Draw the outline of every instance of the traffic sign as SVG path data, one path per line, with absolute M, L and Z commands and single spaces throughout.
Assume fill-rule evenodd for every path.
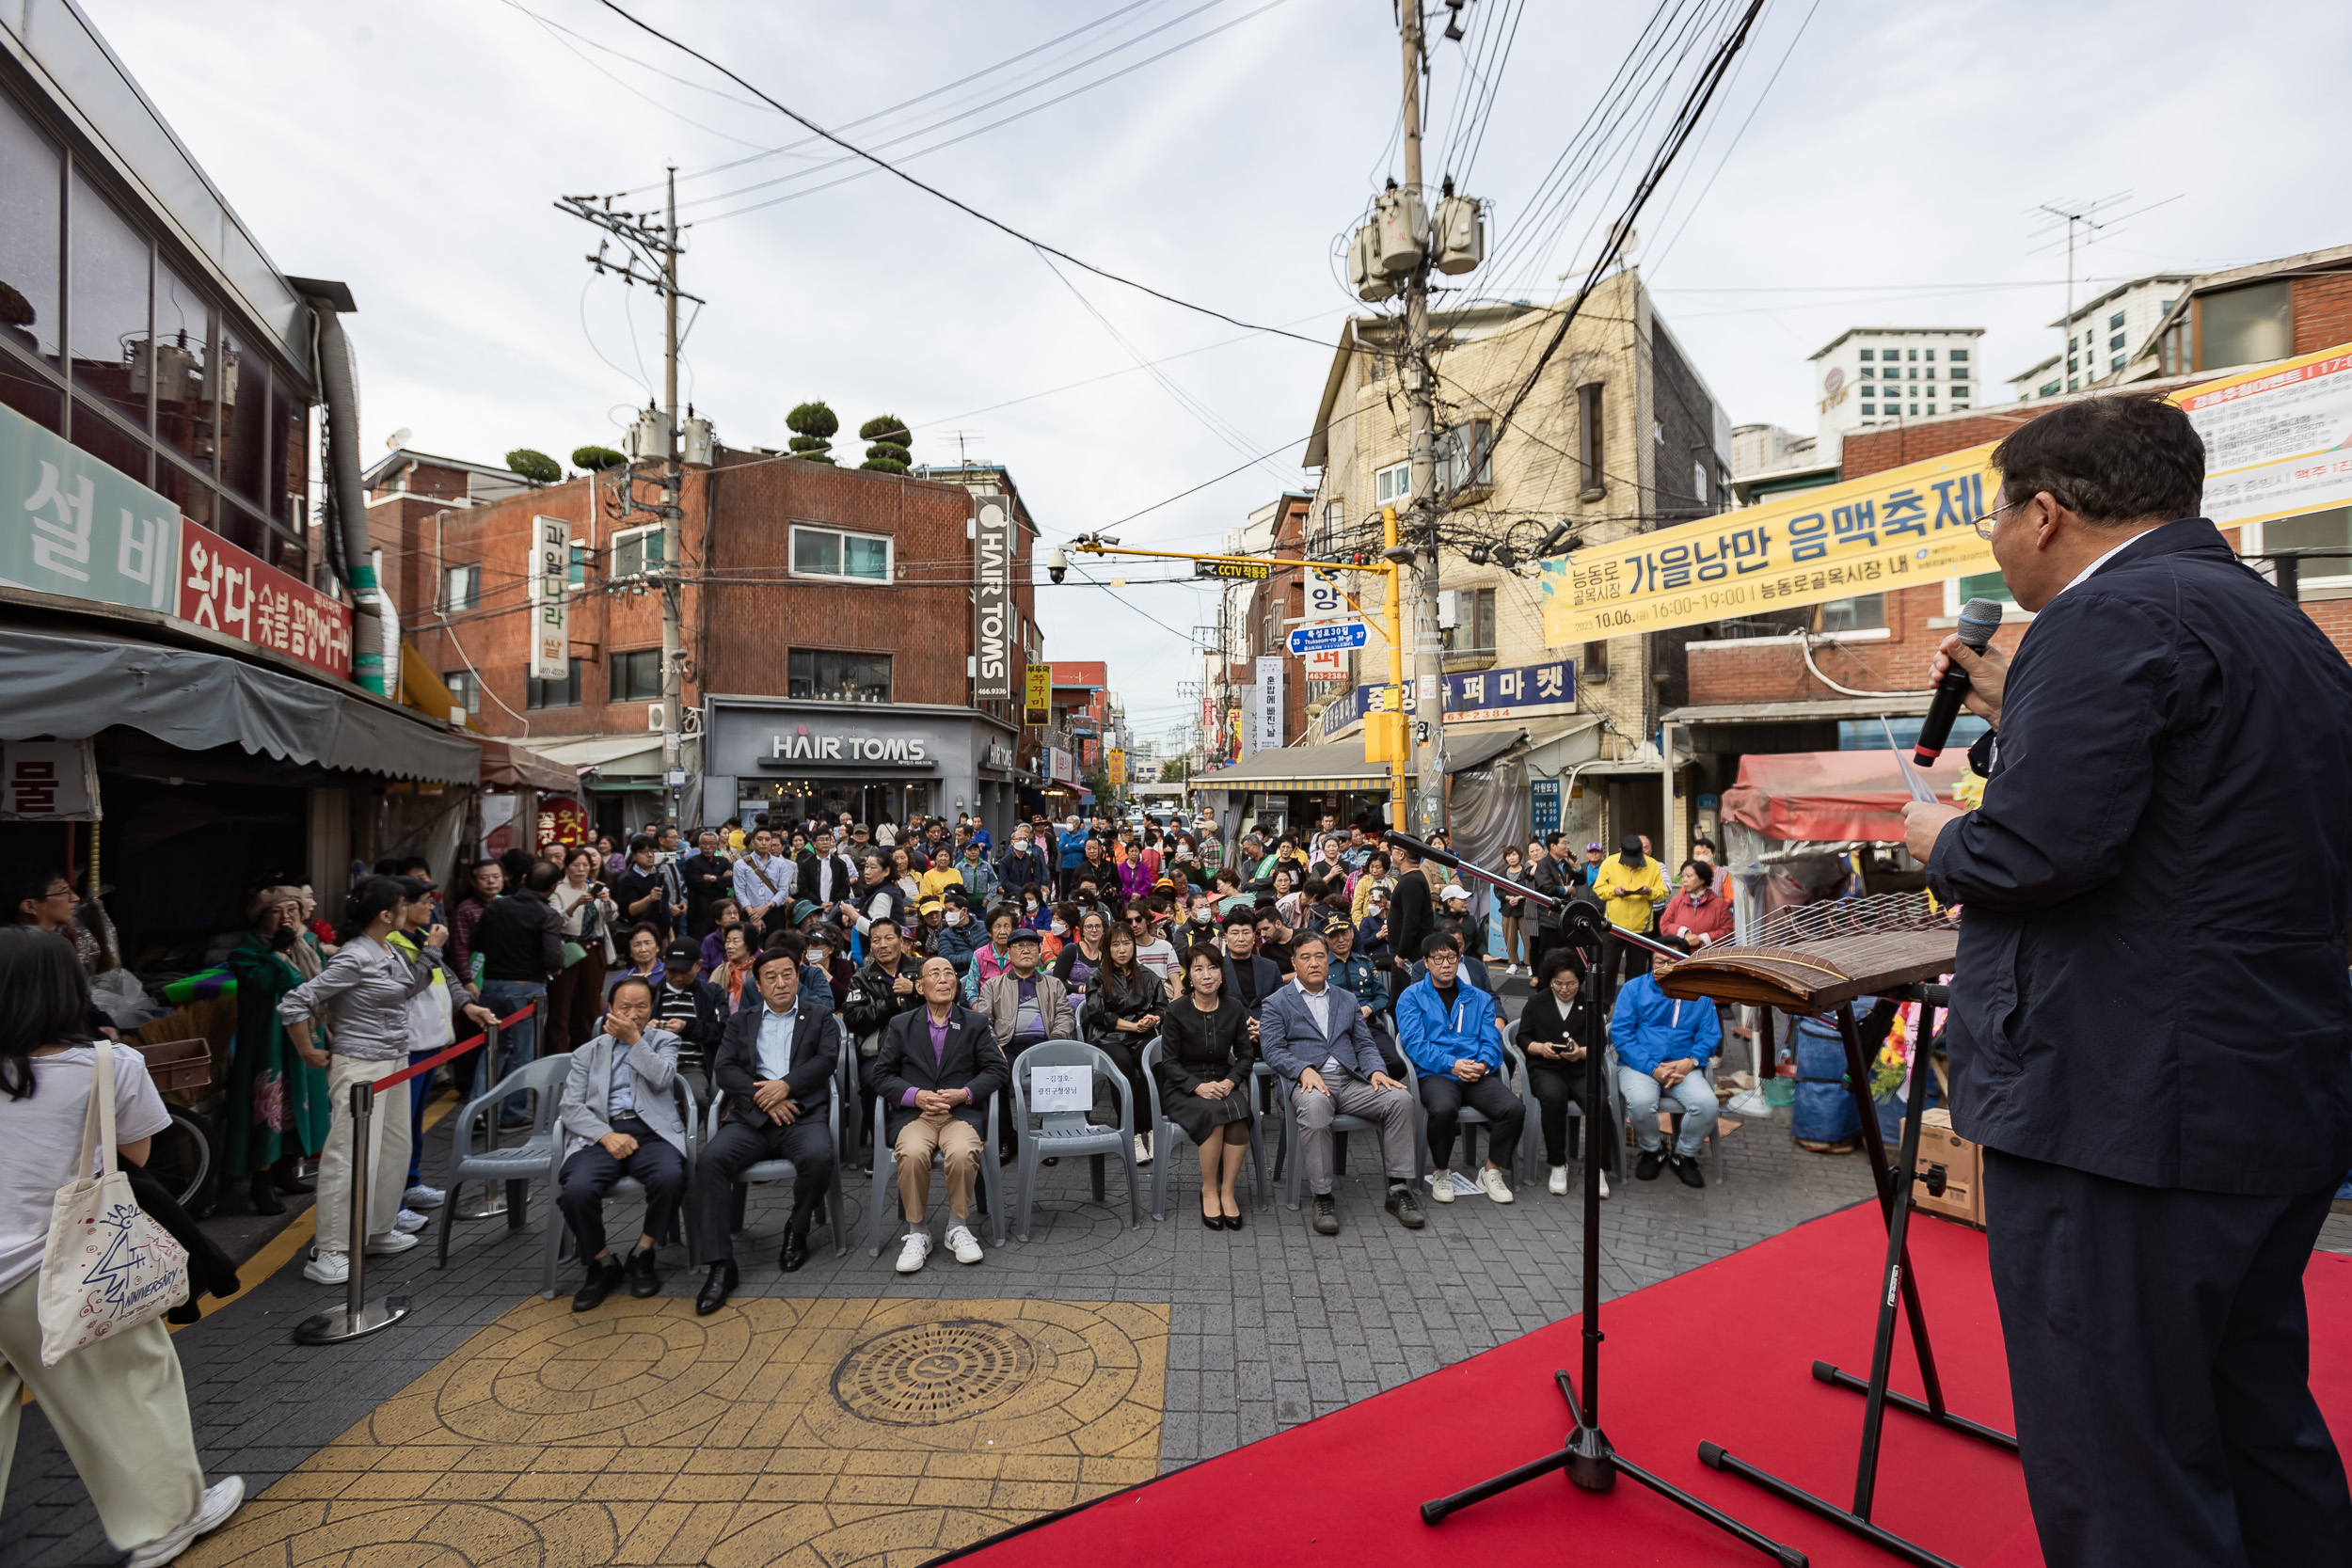
M 1368 628 L 1362 620 L 1325 622 L 1298 627 L 1289 633 L 1288 645 L 1293 654 L 1302 654 L 1321 649 L 1344 649 L 1364 647 L 1368 642 Z

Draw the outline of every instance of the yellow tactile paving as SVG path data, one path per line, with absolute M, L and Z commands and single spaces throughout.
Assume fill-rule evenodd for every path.
M 686 1299 L 611 1300 L 591 1315 L 533 1298 L 472 1337 L 453 1354 L 273 1486 L 181 1560 L 185 1568 L 558 1568 L 609 1564 L 818 1567 L 913 1564 L 1033 1516 L 1152 1478 L 1157 1468 L 1168 1326 L 1166 1306 L 1027 1301 L 751 1300 L 699 1319 Z

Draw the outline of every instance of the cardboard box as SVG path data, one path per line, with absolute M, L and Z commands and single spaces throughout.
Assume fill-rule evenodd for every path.
M 1931 1193 L 1923 1182 L 1914 1184 L 1912 1198 L 1915 1211 L 1948 1218 L 1982 1230 L 1985 1225 L 1980 1181 L 1981 1168 L 1979 1147 L 1954 1133 L 1947 1110 L 1940 1107 L 1924 1112 L 1915 1169 L 1924 1178 L 1931 1165 L 1941 1164 L 1945 1171 L 1945 1190 L 1941 1196 Z

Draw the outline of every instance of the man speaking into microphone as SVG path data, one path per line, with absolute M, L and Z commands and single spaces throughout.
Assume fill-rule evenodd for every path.
M 1963 906 L 1948 1029 L 1954 1128 L 1982 1147 L 1992 1275 L 2002 1316 L 2026 1481 L 2046 1562 L 2080 1568 L 2190 1564 L 2258 1568 L 2352 1563 L 2352 1506 L 2343 1465 L 2308 1385 L 2309 1333 L 2301 1278 L 2335 1187 L 2352 1164 L 2352 995 L 2345 945 L 2352 888 L 2352 669 L 2299 608 L 2242 563 L 2201 509 L 2205 449 L 2185 413 L 2154 397 L 2117 396 L 2062 405 L 2014 431 L 1993 454 L 2002 480 L 1985 531 L 2012 597 L 2035 616 L 2012 661 L 1946 640 L 1934 676 L 1957 663 L 1970 674 L 1969 708 L 1995 725 L 1970 753 L 1987 782 L 1979 809 L 1908 805 L 1905 839 L 1939 898 Z

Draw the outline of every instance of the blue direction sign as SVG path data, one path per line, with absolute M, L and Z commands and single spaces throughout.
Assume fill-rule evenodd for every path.
M 1368 643 L 1368 628 L 1360 619 L 1304 626 L 1292 630 L 1287 638 L 1290 653 L 1300 655 L 1322 650 L 1360 648 Z

